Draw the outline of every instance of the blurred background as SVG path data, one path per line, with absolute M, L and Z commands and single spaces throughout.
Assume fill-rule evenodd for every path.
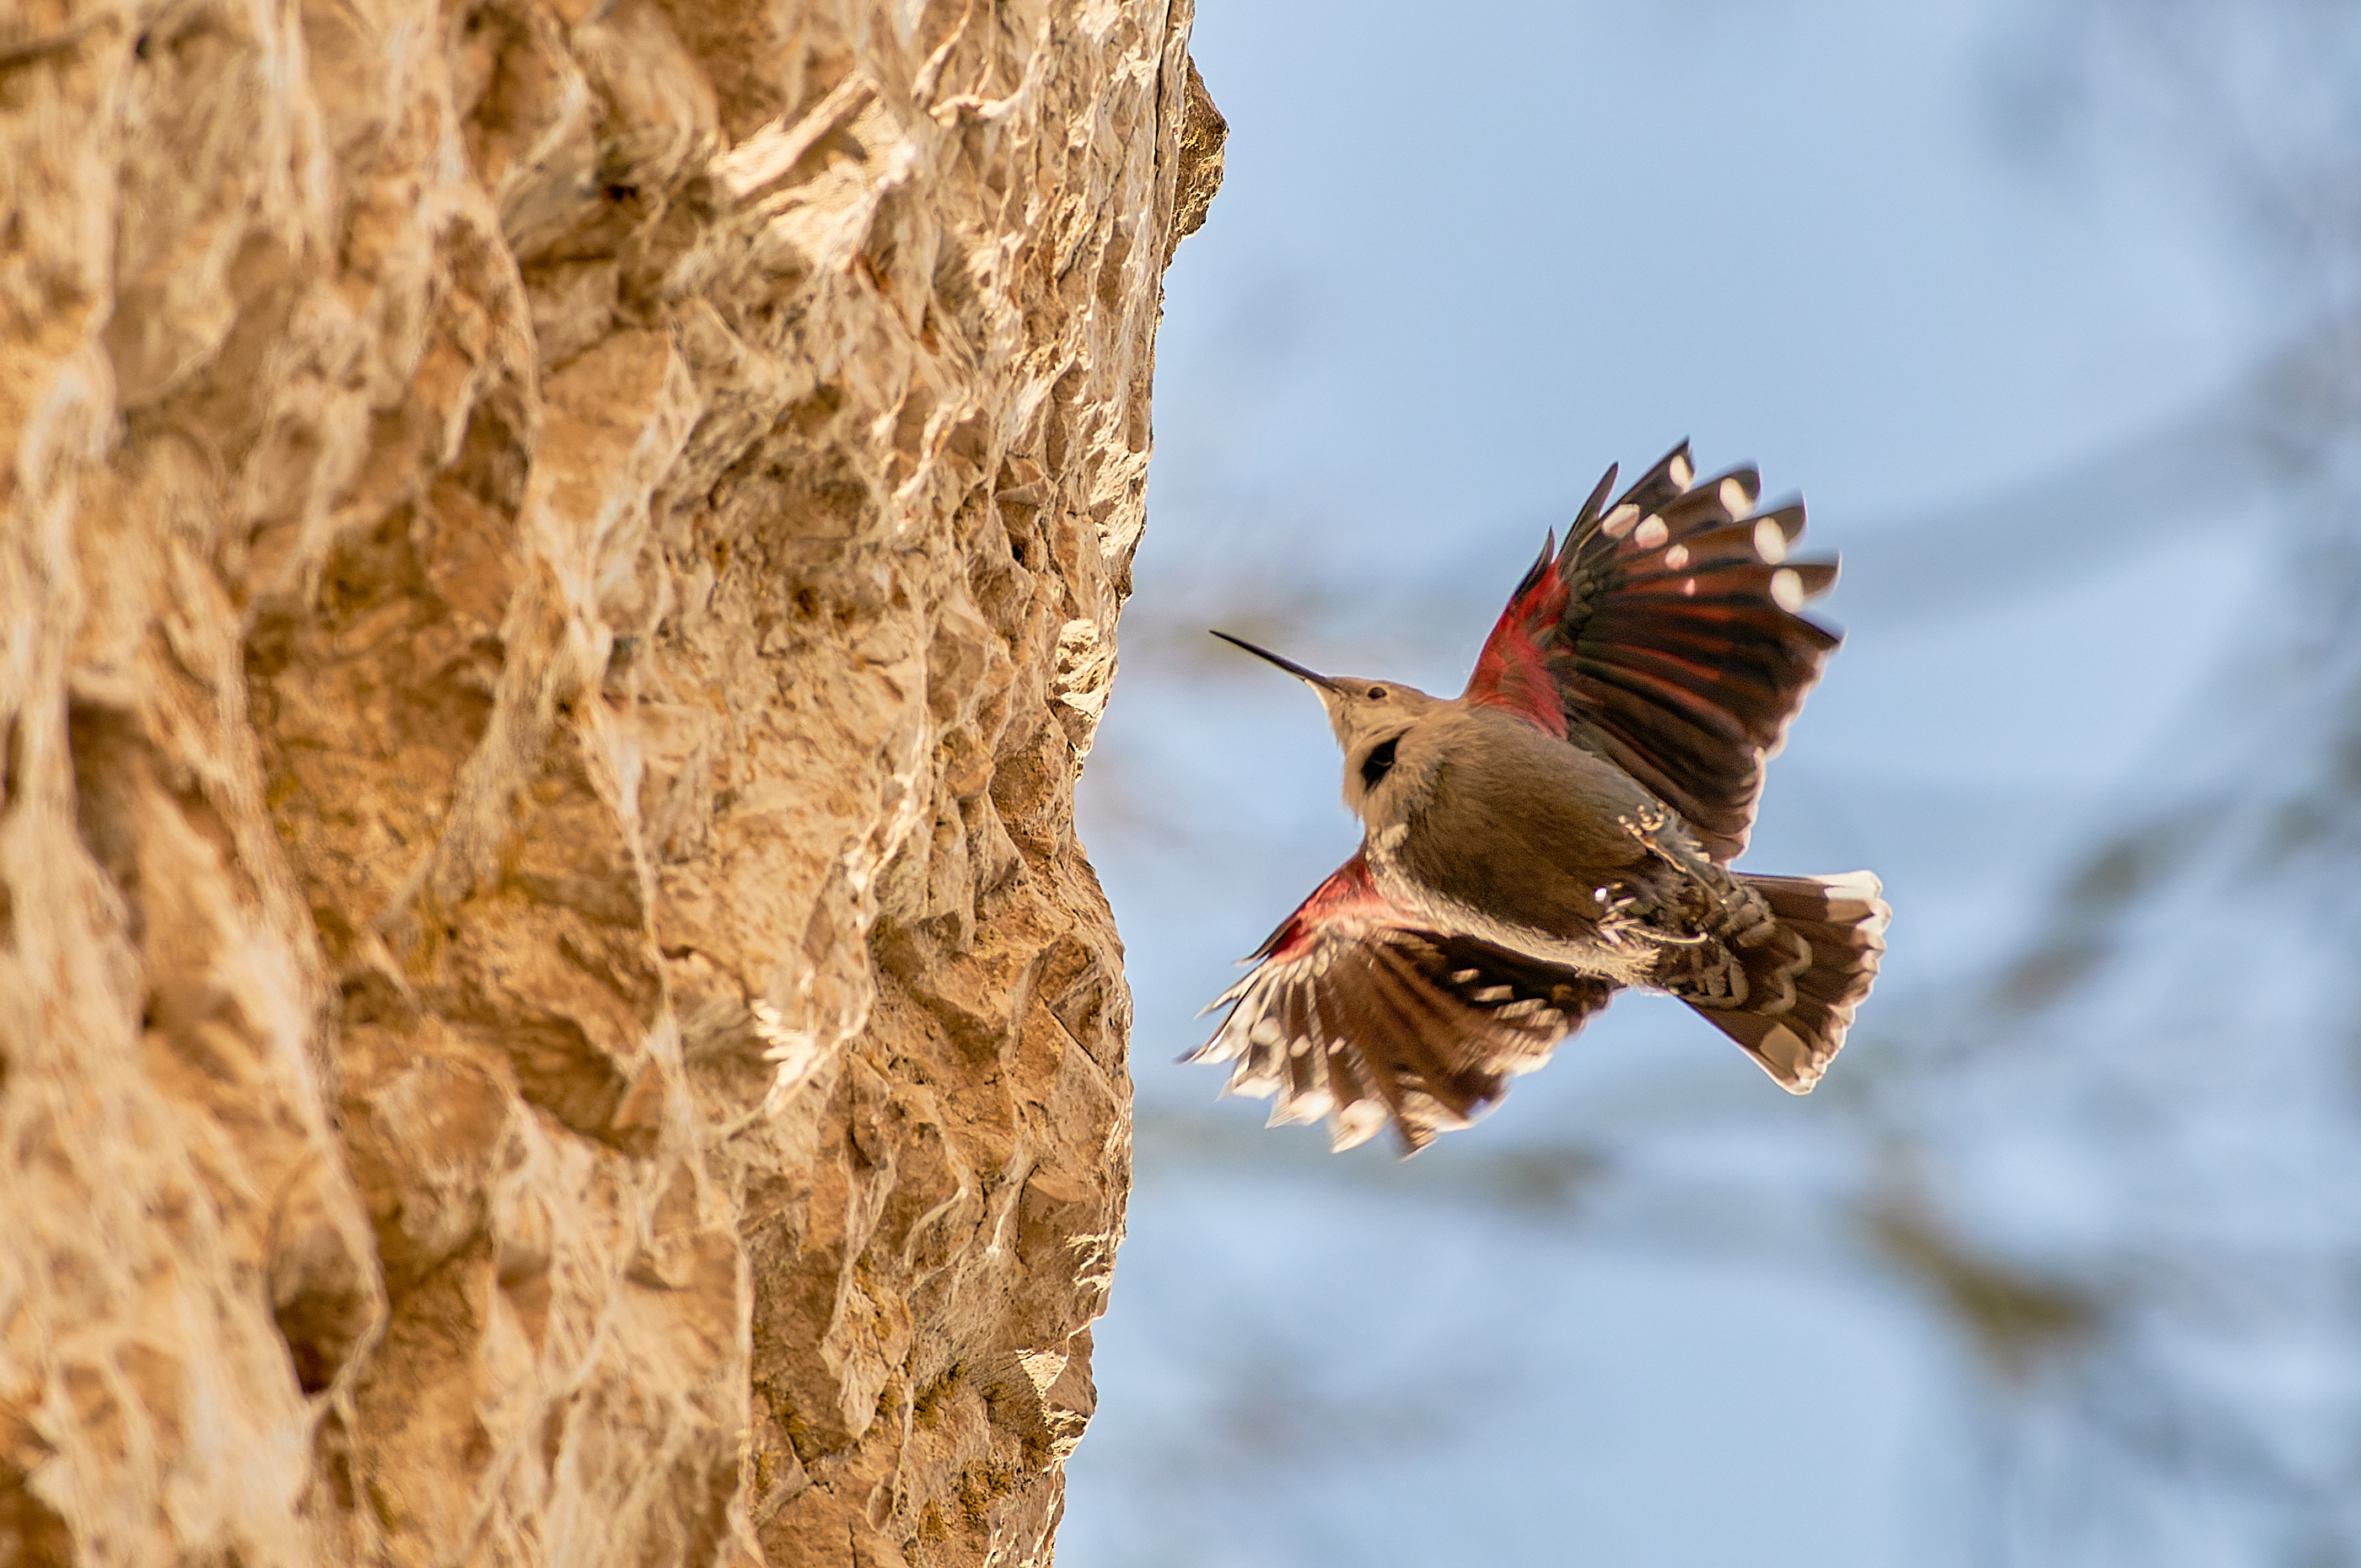
M 1226 185 L 1169 279 L 1149 531 L 1123 629 L 1123 676 L 1083 784 L 1084 831 L 1125 930 L 1137 1000 L 1137 1183 L 1059 1553 L 1071 1568 L 1329 1564 L 2339 1564 L 2361 1562 L 2361 13 L 2349 0 L 1554 0 L 1437 8 L 1375 0 L 1202 0 L 1193 52 L 1231 126 Z M 1487 1121 L 1404 1164 L 1383 1141 L 1333 1157 L 1319 1128 L 1262 1129 L 1262 1102 L 1216 1100 L 1224 1069 L 1178 1067 L 1232 968 L 1356 842 L 1319 706 L 1295 683 L 1204 636 L 1217 625 L 1318 665 L 1455 692 L 1510 587 L 1610 460 L 1633 474 L 1686 435 L 1704 470 L 1758 461 L 1770 493 L 1807 492 L 1811 543 L 1843 554 L 1844 580 L 1817 609 L 1849 638 L 1773 770 L 1748 869 L 1881 873 L 1896 911 L 1884 979 L 1826 1083 L 1795 1101 L 1676 1003 L 1627 996 Z

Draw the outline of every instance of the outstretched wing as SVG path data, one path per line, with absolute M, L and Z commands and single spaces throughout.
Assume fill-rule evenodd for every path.
M 1257 967 L 1213 1005 L 1231 1008 L 1214 1036 L 1184 1061 L 1238 1061 L 1224 1092 L 1277 1098 L 1271 1124 L 1329 1119 L 1332 1149 L 1354 1147 L 1390 1120 L 1408 1154 L 1423 1147 L 1441 1130 L 1461 1127 L 1505 1091 L 1506 1078 L 1541 1066 L 1555 1045 L 1607 1003 L 1616 987 L 1607 981 L 1535 961 L 1484 942 L 1415 927 L 1380 893 L 1359 854 L 1331 876 L 1257 952 Z
M 1546 546 L 1488 637 L 1465 695 L 1471 702 L 1507 708 L 1612 761 L 1679 812 L 1715 861 L 1727 861 L 1744 850 L 1762 787 L 1763 768 L 1840 638 L 1795 612 L 1836 581 L 1837 563 L 1788 560 L 1806 522 L 1800 500 L 1756 516 L 1760 477 L 1748 466 L 1697 482 L 1684 442 L 1609 507 L 1603 504 L 1616 476 L 1611 467 L 1575 521 L 1562 551 Z

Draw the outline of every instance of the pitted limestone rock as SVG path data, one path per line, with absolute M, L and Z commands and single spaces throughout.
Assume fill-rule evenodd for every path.
M 31 7 L 0 42 L 0 1559 L 390 1563 L 1045 1562 L 1128 1186 L 1127 1003 L 1111 919 L 1072 830 L 1071 788 L 1111 681 L 1116 615 L 1141 528 L 1160 269 L 1217 180 L 1221 124 L 1187 62 L 1188 6 L 495 0 L 175 4 Z

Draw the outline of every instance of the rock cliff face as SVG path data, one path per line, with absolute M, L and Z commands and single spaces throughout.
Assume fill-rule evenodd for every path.
M 1071 788 L 1104 699 L 1142 502 L 1161 270 L 1218 180 L 1220 124 L 1186 60 L 1189 0 L 32 0 L 0 19 L 0 1563 L 963 1563 L 1046 1561 L 1068 1454 L 1092 1409 L 1088 1325 L 1103 1306 L 1128 1185 L 1127 1002 L 1111 917 L 1072 830 Z

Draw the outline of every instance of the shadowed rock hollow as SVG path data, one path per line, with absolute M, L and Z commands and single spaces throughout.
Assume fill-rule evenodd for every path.
M 1019 1563 L 1047 1560 L 1068 1455 L 1092 1409 L 1088 1325 L 1103 1308 L 1128 1183 L 1127 1003 L 1113 921 L 1072 829 L 1071 789 L 1104 701 L 1143 501 L 1161 270 L 1218 181 L 1221 125 L 1186 59 L 1189 0 L 1093 3 L 214 0 L 119 7 L 34 0 L 0 23 L 0 1563 Z

